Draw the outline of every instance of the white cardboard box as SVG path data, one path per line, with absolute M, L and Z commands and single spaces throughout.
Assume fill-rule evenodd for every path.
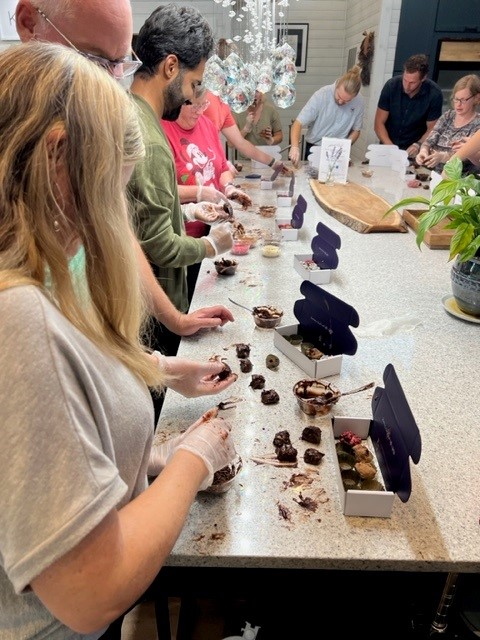
M 277 191 L 277 207 L 291 207 L 293 198 L 288 195 L 288 193 L 278 193 Z
M 273 188 L 273 183 L 270 179 L 262 178 L 260 184 L 261 191 L 262 190 L 272 190 Z
M 279 232 L 281 233 L 282 240 L 287 241 L 293 241 L 298 239 L 298 229 L 290 228 L 279 228 Z M 284 224 L 291 224 L 291 216 L 286 217 L 276 216 L 276 222 L 277 226 Z
M 343 513 L 347 516 L 359 516 L 380 517 L 387 518 L 391 516 L 395 493 L 388 491 L 344 490 L 343 483 L 337 457 L 335 450 L 335 466 L 338 484 L 339 495 Z M 364 440 L 368 438 L 371 420 L 362 418 L 352 417 L 345 417 L 333 416 L 332 423 L 334 437 L 337 438 L 345 431 L 350 430 Z M 377 470 L 377 475 L 381 478 L 380 482 L 384 483 L 380 467 L 376 458 L 375 463 Z M 373 447 L 369 441 L 366 445 L 371 452 L 374 453 Z
M 308 280 L 314 284 L 326 284 L 330 282 L 333 269 L 321 269 L 319 268 L 312 270 L 305 268 L 302 263 L 308 260 L 312 260 L 312 254 L 302 254 L 298 255 L 294 255 L 294 267 L 296 271 L 304 280 Z
M 278 327 L 274 330 L 274 345 L 300 368 L 311 378 L 319 379 L 338 374 L 340 373 L 343 358 L 342 354 L 331 356 L 326 356 L 318 360 L 312 360 L 306 357 L 301 351 L 299 346 L 293 345 L 283 337 L 298 333 L 298 325 L 286 325 Z

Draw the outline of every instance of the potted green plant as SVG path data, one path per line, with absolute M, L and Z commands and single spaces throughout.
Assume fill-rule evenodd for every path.
M 452 292 L 460 309 L 469 315 L 480 316 L 480 179 L 473 174 L 462 176 L 462 161 L 453 157 L 444 167 L 445 178 L 433 189 L 430 199 L 420 196 L 403 199 L 392 206 L 387 213 L 412 204 L 423 204 L 429 208 L 419 217 L 416 242 L 420 249 L 427 231 L 444 219 L 450 220 L 445 228 L 456 230 L 450 241 L 449 261 L 454 259 L 451 275 L 452 285 Z

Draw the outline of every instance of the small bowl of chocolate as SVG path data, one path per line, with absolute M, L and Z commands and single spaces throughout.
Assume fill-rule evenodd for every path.
M 237 455 L 235 459 L 231 464 L 227 465 L 218 471 L 214 473 L 213 482 L 205 491 L 214 494 L 221 494 L 227 492 L 233 484 L 236 477 L 240 471 L 243 465 L 242 458 Z
M 277 307 L 270 305 L 264 305 L 262 306 L 257 306 L 253 308 L 253 316 L 255 324 L 259 327 L 271 329 L 277 327 L 280 323 L 283 316 L 283 311 Z
M 224 276 L 230 276 L 235 274 L 238 265 L 238 261 L 231 259 L 223 258 L 214 262 L 215 267 L 218 274 Z
M 297 382 L 292 389 L 300 408 L 304 413 L 310 416 L 321 416 L 329 413 L 333 405 L 337 402 L 341 395 L 339 389 L 329 382 L 325 380 L 311 380 L 305 379 Z

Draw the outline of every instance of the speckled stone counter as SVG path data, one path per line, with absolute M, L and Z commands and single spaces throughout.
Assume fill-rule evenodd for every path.
M 451 316 L 442 307 L 442 297 L 451 293 L 448 251 L 416 247 L 414 232 L 360 234 L 336 221 L 319 207 L 312 194 L 304 168 L 296 177 L 295 198 L 301 193 L 309 204 L 297 241 L 283 242 L 279 258 L 263 258 L 259 245 L 238 258 L 238 272 L 232 277 L 217 276 L 212 260 L 204 260 L 191 308 L 223 303 L 234 311 L 235 321 L 220 329 L 182 340 L 178 355 L 200 359 L 220 354 L 239 375 L 238 381 L 219 397 L 187 400 L 168 390 L 158 430 L 159 438 L 186 428 L 215 403 L 233 396 L 241 398 L 237 408 L 224 413 L 232 423 L 235 442 L 245 464 L 232 489 L 224 495 L 199 494 L 167 565 L 193 567 L 346 569 L 471 572 L 480 570 L 480 437 L 479 380 L 480 326 Z M 344 391 L 372 381 L 383 387 L 382 374 L 387 364 L 393 363 L 423 438 L 420 464 L 411 466 L 413 493 L 405 505 L 396 496 L 391 518 L 346 517 L 342 514 L 334 469 L 335 455 L 330 416 L 312 419 L 300 412 L 292 392 L 293 384 L 307 375 L 273 346 L 273 330 L 257 329 L 250 314 L 228 302 L 229 297 L 249 307 L 271 303 L 284 309 L 284 324 L 294 324 L 293 305 L 300 296 L 301 277 L 293 270 L 294 254 L 312 253 L 309 246 L 319 220 L 340 235 L 339 265 L 325 289 L 355 307 L 360 317 L 357 354 L 344 357 L 341 374 L 328 378 Z M 375 167 L 372 178 L 362 178 L 360 165 L 349 170 L 349 178 L 367 186 L 392 203 L 405 196 L 428 192 L 410 188 L 389 169 Z M 301 430 L 310 423 L 322 428 L 321 450 L 325 455 L 320 466 L 311 468 L 312 485 L 298 489 L 288 485 L 293 472 L 304 472 L 303 452 L 307 445 L 300 440 Z M 287 428 L 300 455 L 297 470 L 256 464 L 250 458 L 272 453 L 274 433 Z M 265 374 L 267 390 L 273 388 L 281 395 L 279 404 L 267 407 L 260 402 L 260 392 L 250 389 L 251 374 L 241 374 L 234 344 L 250 343 L 253 372 Z M 330 414 L 371 417 L 371 391 L 341 398 Z M 257 208 L 260 203 L 275 203 L 276 191 L 287 188 L 289 179 L 279 178 L 273 191 L 260 190 L 259 183 L 247 182 L 241 175 L 235 182 L 246 185 Z M 274 219 L 261 218 L 256 212 L 237 212 L 237 218 L 248 226 L 274 229 Z M 373 322 L 398 320 L 402 330 L 380 336 Z M 298 504 L 300 491 L 319 502 L 316 511 L 310 512 Z M 265 357 L 272 352 L 281 358 L 277 372 L 265 367 Z M 290 519 L 281 516 L 280 506 L 288 508 Z M 405 322 L 416 324 L 413 330 L 405 330 Z

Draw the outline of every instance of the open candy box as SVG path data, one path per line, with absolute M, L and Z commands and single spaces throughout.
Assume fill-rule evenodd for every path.
M 337 268 L 339 260 L 336 250 L 341 248 L 341 240 L 339 236 L 327 226 L 320 221 L 316 226 L 317 234 L 312 240 L 311 245 L 313 254 L 302 254 L 294 256 L 294 268 L 304 280 L 308 280 L 315 284 L 325 284 L 330 283 L 332 271 Z
M 293 240 L 297 240 L 298 236 L 298 230 L 303 227 L 304 215 L 306 211 L 307 205 L 306 201 L 302 195 L 299 195 L 297 202 L 292 212 L 291 217 L 278 215 L 276 217 L 276 224 L 281 234 L 282 240 L 288 241 Z
M 352 462 L 353 473 L 349 473 L 347 458 L 348 452 L 343 456 L 343 449 L 336 444 L 335 463 L 341 505 L 344 515 L 357 516 L 390 517 L 396 494 L 402 502 L 407 502 L 411 494 L 410 457 L 415 464 L 419 462 L 421 454 L 421 439 L 418 427 L 409 406 L 393 366 L 389 364 L 384 370 L 383 379 L 386 388 L 377 387 L 372 398 L 372 419 L 350 417 L 332 417 L 333 436 L 338 439 L 346 432 L 361 437 L 360 447 L 367 448 L 370 454 L 373 446 L 376 458 L 372 461 L 377 473 L 375 477 L 362 480 Z M 378 490 L 369 488 L 381 484 Z M 352 487 L 346 488 L 346 479 Z M 354 479 L 357 472 L 358 480 Z
M 357 327 L 359 323 L 359 316 L 354 308 L 321 288 L 306 280 L 301 283 L 300 291 L 306 299 L 296 301 L 294 305 L 294 314 L 300 324 L 294 325 L 288 325 L 277 327 L 274 332 L 274 345 L 308 375 L 313 378 L 322 378 L 338 374 L 341 370 L 343 354 L 354 355 L 357 349 L 357 342 L 349 326 Z M 321 356 L 317 359 L 311 359 L 306 355 L 312 347 L 321 352 Z

